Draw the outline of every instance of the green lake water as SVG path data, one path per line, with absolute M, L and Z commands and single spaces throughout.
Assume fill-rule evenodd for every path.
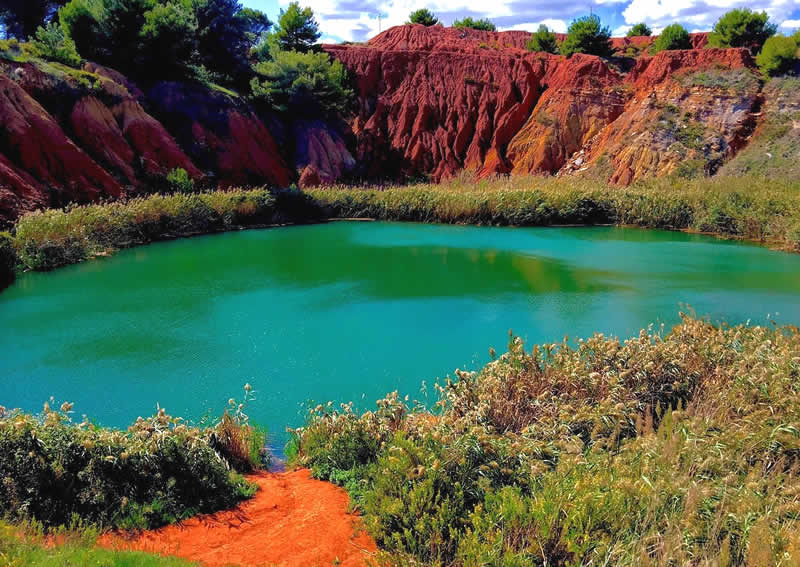
M 504 352 L 510 328 L 531 343 L 604 332 L 626 338 L 651 323 L 674 325 L 682 302 L 715 321 L 766 323 L 769 316 L 783 323 L 800 323 L 800 256 L 775 252 L 756 246 L 679 233 L 613 228 L 491 228 L 409 224 L 344 222 L 319 225 L 238 232 L 155 244 L 45 274 L 26 274 L 0 295 L 0 405 L 38 411 L 48 397 L 75 402 L 75 411 L 108 426 L 123 426 L 155 411 L 157 403 L 174 415 L 198 419 L 210 409 L 216 413 L 249 382 L 257 391 L 248 413 L 269 428 L 277 451 L 286 440 L 285 427 L 300 425 L 308 402 L 354 400 L 359 408 L 373 409 L 375 400 L 393 390 L 424 400 L 423 381 L 433 397 L 433 382 L 458 368 L 475 369 L 487 361 L 489 347 Z

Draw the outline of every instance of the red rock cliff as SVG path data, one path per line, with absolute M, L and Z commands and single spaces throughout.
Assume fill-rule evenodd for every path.
M 478 177 L 497 174 L 587 175 L 623 185 L 645 176 L 713 174 L 746 143 L 759 120 L 759 110 L 765 97 L 749 54 L 742 50 L 701 49 L 707 40 L 706 34 L 692 34 L 693 50 L 664 52 L 653 57 L 645 55 L 653 38 L 623 38 L 612 41 L 618 57 L 610 61 L 587 55 L 565 57 L 526 51 L 529 32 L 492 32 L 412 25 L 393 28 L 360 45 L 330 45 L 323 48 L 346 66 L 352 77 L 358 103 L 354 116 L 345 117 L 345 130 L 320 122 L 305 122 L 279 129 L 239 97 L 199 85 L 164 82 L 142 89 L 111 69 L 88 63 L 84 72 L 61 70 L 57 67 L 0 60 L 0 223 L 11 221 L 29 209 L 135 194 L 149 188 L 173 168 L 182 168 L 205 184 L 285 186 L 298 179 L 302 187 L 328 183 L 352 176 L 373 180 L 429 177 L 440 181 L 467 169 Z
M 523 174 L 575 174 L 591 170 L 611 182 L 626 184 L 640 177 L 670 174 L 686 160 L 709 173 L 732 154 L 758 107 L 760 86 L 749 54 L 742 50 L 699 49 L 708 41 L 705 34 L 692 34 L 693 50 L 664 52 L 654 57 L 624 58 L 630 47 L 636 55 L 646 51 L 653 38 L 616 38 L 612 44 L 621 58 L 613 67 L 606 60 L 581 54 L 569 58 L 525 51 L 529 32 L 492 32 L 412 25 L 389 29 L 364 45 L 326 46 L 326 50 L 351 70 L 360 106 L 351 124 L 356 143 L 356 157 L 366 177 L 430 176 L 435 180 L 449 178 L 466 168 L 481 176 L 500 173 Z M 675 116 L 661 116 L 664 109 L 675 112 Z

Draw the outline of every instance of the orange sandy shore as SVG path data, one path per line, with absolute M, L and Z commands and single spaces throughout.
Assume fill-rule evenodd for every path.
M 313 479 L 307 469 L 271 474 L 267 473 L 250 476 L 249 480 L 258 484 L 260 488 L 255 497 L 232 510 L 192 518 L 179 524 L 131 536 L 115 533 L 105 535 L 97 542 L 100 546 L 122 550 L 134 550 L 180 557 L 209 566 L 226 566 L 231 565 L 296 567 L 338 565 L 345 567 L 361 567 L 376 552 L 376 544 L 363 529 L 358 516 L 347 513 L 348 497 L 344 490 L 329 483 Z

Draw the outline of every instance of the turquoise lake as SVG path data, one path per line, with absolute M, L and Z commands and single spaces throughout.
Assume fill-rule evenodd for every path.
M 38 411 L 46 399 L 75 402 L 75 411 L 108 426 L 126 426 L 139 416 L 152 415 L 158 403 L 172 414 L 197 419 L 208 412 L 219 413 L 230 397 L 240 397 L 244 383 L 252 383 L 257 396 L 248 409 L 252 419 L 268 427 L 273 447 L 279 452 L 286 440 L 285 427 L 301 425 L 307 403 L 354 400 L 359 408 L 373 409 L 375 400 L 394 389 L 420 400 L 433 393 L 432 383 L 459 368 L 476 369 L 488 360 L 489 346 L 504 352 L 510 328 L 530 344 L 601 332 L 627 338 L 649 324 L 676 324 L 682 303 L 718 323 L 800 323 L 800 256 L 770 251 L 762 247 L 679 233 L 617 228 L 492 228 L 391 223 L 341 222 L 320 225 L 246 231 L 158 243 L 49 273 L 25 274 L 0 295 L 0 405 Z

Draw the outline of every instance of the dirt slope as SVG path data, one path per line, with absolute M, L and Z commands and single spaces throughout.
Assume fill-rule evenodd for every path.
M 116 534 L 104 536 L 98 544 L 105 547 L 179 556 L 211 567 L 228 565 L 298 567 L 337 565 L 344 567 L 361 567 L 376 551 L 376 544 L 363 530 L 358 517 L 347 513 L 348 498 L 344 490 L 328 483 L 312 479 L 307 469 L 284 473 L 255 475 L 249 478 L 261 487 L 255 497 L 234 510 L 194 518 L 180 524 L 142 534 L 132 539 Z

